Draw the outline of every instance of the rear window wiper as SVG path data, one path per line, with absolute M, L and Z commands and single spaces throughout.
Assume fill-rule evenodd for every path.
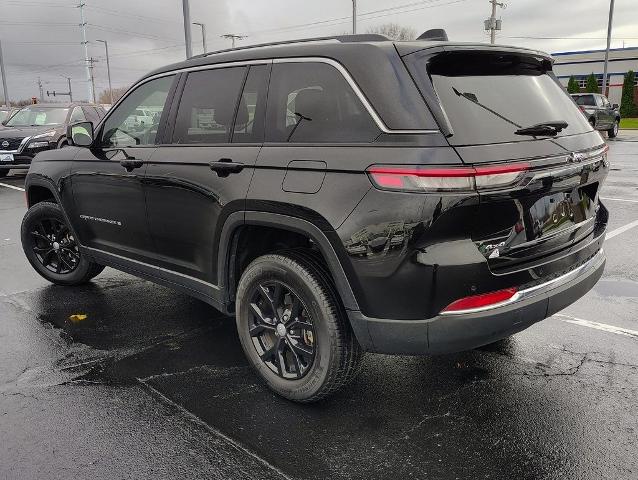
M 550 121 L 536 124 L 528 127 L 518 129 L 514 133 L 517 135 L 542 136 L 554 136 L 559 133 L 564 129 L 568 127 L 568 123 L 564 121 Z

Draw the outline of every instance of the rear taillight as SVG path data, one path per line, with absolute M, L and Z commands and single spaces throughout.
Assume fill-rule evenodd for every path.
M 505 187 L 516 184 L 529 168 L 529 163 L 517 163 L 479 167 L 462 167 L 434 168 L 418 166 L 401 167 L 389 166 L 372 166 L 367 171 L 374 185 L 380 189 L 403 191 L 470 191 Z
M 518 294 L 518 288 L 509 288 L 488 293 L 471 296 L 462 298 L 453 302 L 441 311 L 442 314 L 453 314 L 468 313 L 474 311 L 479 311 L 485 309 L 493 308 L 507 302 L 515 301 Z

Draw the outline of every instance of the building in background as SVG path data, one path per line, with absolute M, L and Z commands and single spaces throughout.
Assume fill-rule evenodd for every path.
M 561 52 L 551 54 L 555 58 L 554 71 L 563 85 L 567 86 L 568 81 L 571 75 L 579 82 L 582 91 L 584 91 L 587 77 L 592 73 L 597 77 L 599 87 L 602 87 L 602 80 L 604 69 L 605 50 L 596 50 Z M 638 73 L 638 47 L 628 47 L 626 48 L 610 49 L 608 71 L 608 88 L 606 93 L 611 103 L 620 104 L 625 73 L 630 70 Z M 638 105 L 638 77 L 634 89 L 634 101 Z

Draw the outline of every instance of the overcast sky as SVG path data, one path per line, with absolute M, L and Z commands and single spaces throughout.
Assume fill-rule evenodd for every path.
M 87 84 L 81 42 L 79 0 L 0 0 L 0 32 L 8 80 L 9 95 L 12 100 L 38 96 L 38 75 L 46 90 L 66 91 L 66 76 L 71 76 L 75 99 L 87 99 Z M 85 12 L 90 55 L 100 61 L 95 66 L 96 90 L 101 91 L 108 86 L 103 45 L 93 40 L 102 39 L 109 42 L 113 87 L 128 86 L 146 72 L 158 66 L 183 59 L 185 55 L 181 0 L 82 0 L 86 3 Z M 226 32 L 247 35 L 238 45 L 350 32 L 352 0 L 190 0 L 191 20 L 206 23 L 209 51 L 230 46 L 230 42 L 219 37 Z M 531 47 L 550 52 L 604 48 L 609 4 L 607 0 L 505 0 L 508 5 L 497 13 L 503 19 L 503 29 L 496 39 L 500 43 Z M 358 29 L 361 34 L 371 27 L 391 22 L 413 28 L 418 34 L 430 28 L 445 27 L 451 40 L 484 42 L 489 40 L 483 29 L 483 20 L 489 16 L 490 6 L 487 0 L 358 0 Z M 617 0 L 612 47 L 638 46 L 638 11 L 635 0 Z M 193 54 L 202 53 L 201 36 L 199 27 L 193 25 Z

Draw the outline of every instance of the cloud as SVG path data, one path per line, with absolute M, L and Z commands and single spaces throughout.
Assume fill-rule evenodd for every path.
M 74 0 L 0 0 L 0 35 L 3 45 L 10 97 L 14 99 L 38 96 L 38 76 L 46 90 L 66 91 L 66 75 L 71 77 L 75 99 L 86 99 L 88 92 L 79 24 L 80 13 Z M 181 4 L 180 0 L 111 0 L 107 2 L 85 0 L 89 55 L 99 60 L 95 67 L 96 91 L 101 91 L 108 86 L 103 45 L 92 41 L 103 38 L 109 42 L 114 87 L 128 86 L 148 71 L 162 65 L 182 60 L 185 54 Z M 219 36 L 226 33 L 248 34 L 243 44 L 346 33 L 351 29 L 351 3 L 347 0 L 214 0 L 190 0 L 191 20 L 206 23 L 209 50 L 225 48 L 231 45 Z M 595 0 L 566 1 L 546 0 L 517 0 L 498 12 L 503 21 L 503 28 L 498 37 L 499 42 L 551 51 L 604 48 L 608 3 Z M 489 2 L 482 0 L 359 0 L 358 32 L 388 22 L 395 22 L 421 32 L 431 28 L 445 28 L 452 40 L 480 42 L 489 41 L 482 25 L 490 12 Z M 617 2 L 613 46 L 638 45 L 638 10 L 629 5 L 634 2 Z M 202 51 L 200 29 L 193 27 L 193 53 Z

